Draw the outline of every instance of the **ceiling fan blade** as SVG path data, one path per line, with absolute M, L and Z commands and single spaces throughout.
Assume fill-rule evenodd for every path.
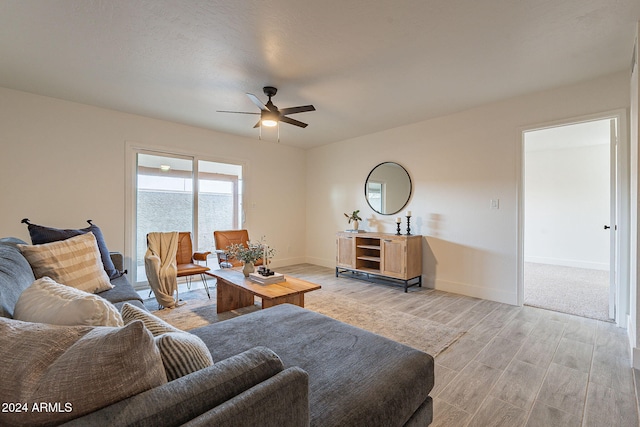
M 261 113 L 255 112 L 247 112 L 233 111 L 221 110 L 217 110 L 217 112 L 228 113 L 245 114 L 259 115 Z
M 252 102 L 262 110 L 264 111 L 268 111 L 268 108 L 254 95 L 250 93 L 247 93 L 247 95 Z
M 253 128 L 259 128 L 261 124 L 261 120 L 259 120 Z
M 304 128 L 308 126 L 308 124 L 285 116 L 281 116 L 279 120 L 285 123 L 291 124 L 299 127 Z
M 302 106 L 286 108 L 279 110 L 280 112 L 281 113 L 285 115 L 298 113 L 311 111 L 315 111 L 315 107 L 312 105 L 305 105 L 307 106 Z

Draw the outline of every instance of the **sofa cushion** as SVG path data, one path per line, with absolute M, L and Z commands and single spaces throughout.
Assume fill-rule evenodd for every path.
M 192 334 L 199 336 L 207 345 L 216 363 L 221 360 L 255 346 L 267 346 L 281 358 L 286 367 L 297 366 L 309 373 L 309 397 L 311 412 L 311 425 L 335 426 L 370 425 L 405 425 L 411 415 L 427 400 L 434 383 L 434 360 L 430 355 L 407 346 L 309 310 L 289 304 L 282 304 L 268 309 L 262 310 L 191 330 Z
M 97 244 L 101 255 L 101 259 L 105 271 L 111 280 L 121 276 L 123 273 L 117 270 L 110 256 L 104 237 L 100 228 L 88 220 L 89 227 L 78 229 L 61 229 L 43 226 L 31 223 L 25 218 L 22 222 L 27 223 L 31 239 L 34 245 L 44 244 L 68 239 L 68 238 L 91 232 L 96 238 Z
M 16 302 L 23 291 L 32 284 L 35 279 L 32 269 L 18 248 L 18 244 L 26 243 L 16 238 L 2 238 L 0 241 L 0 317 L 13 317 L 13 313 Z
M 207 347 L 200 338 L 174 327 L 156 316 L 130 304 L 125 303 L 122 308 L 122 316 L 125 324 L 138 320 L 143 322 L 145 326 L 153 335 L 161 354 L 168 380 L 170 381 L 212 365 L 213 360 Z
M 135 300 L 142 303 L 142 298 L 139 293 L 135 291 L 135 290 L 129 282 L 126 275 L 111 280 L 112 288 L 97 294 L 112 303 L 125 302 Z
M 54 425 L 79 417 L 167 382 L 159 353 L 150 334 L 141 322 L 134 322 L 122 328 L 76 326 L 72 327 L 23 322 L 17 320 L 0 318 L 0 391 L 0 402 L 17 402 L 26 404 L 28 411 L 20 413 L 0 412 L 0 425 Z M 32 409 L 34 404 L 39 409 L 41 403 L 50 405 L 41 412 Z
M 66 240 L 38 245 L 17 245 L 31 266 L 36 278 L 47 276 L 59 283 L 93 293 L 104 291 L 112 288 L 109 278 L 102 267 L 100 256 L 95 237 L 92 233 L 86 233 Z
M 135 396 L 65 424 L 66 427 L 109 426 L 151 427 L 162 426 L 263 426 L 265 422 L 264 414 L 279 409 L 287 418 L 287 423 L 278 424 L 279 427 L 290 426 L 308 426 L 307 374 L 299 368 L 290 368 L 283 371 L 282 362 L 275 353 L 265 348 L 257 347 L 187 376 Z M 279 385 L 289 395 L 284 397 L 277 391 L 266 395 L 264 399 L 258 397 L 252 401 L 239 403 L 240 415 L 231 420 L 217 424 L 207 422 L 197 423 L 196 417 L 211 413 L 213 408 L 220 408 L 245 391 L 257 388 L 264 389 L 265 382 L 276 376 Z M 264 417 L 259 422 L 249 423 L 243 421 L 252 419 L 246 414 L 255 408 L 269 403 L 273 404 L 265 411 L 258 412 Z M 295 418 L 301 411 L 304 411 L 304 419 Z
M 14 312 L 14 318 L 19 320 L 60 325 L 119 326 L 124 325 L 121 315 L 114 305 L 99 296 L 74 288 L 60 284 L 46 276 L 37 280 L 22 293 L 16 304 Z

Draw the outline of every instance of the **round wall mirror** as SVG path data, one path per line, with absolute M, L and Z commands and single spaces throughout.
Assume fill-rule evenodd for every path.
M 393 162 L 385 162 L 375 166 L 369 174 L 365 183 L 365 197 L 369 205 L 375 212 L 385 215 L 391 215 L 397 213 L 408 203 L 412 190 L 412 185 L 410 177 L 405 168 L 398 164 Z

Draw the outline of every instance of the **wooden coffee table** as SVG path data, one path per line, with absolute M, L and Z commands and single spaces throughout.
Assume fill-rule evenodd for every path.
M 321 286 L 301 279 L 285 276 L 286 281 L 275 284 L 264 285 L 253 282 L 244 276 L 240 269 L 219 269 L 205 273 L 217 279 L 217 312 L 219 313 L 253 305 L 255 296 L 262 298 L 262 308 L 268 308 L 280 304 L 289 303 L 304 307 L 304 293 L 322 288 Z

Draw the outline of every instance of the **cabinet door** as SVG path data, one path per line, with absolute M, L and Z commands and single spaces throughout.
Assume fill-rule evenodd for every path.
M 355 238 L 352 236 L 337 235 L 337 249 L 336 262 L 338 267 L 355 268 Z
M 381 273 L 384 275 L 397 278 L 405 279 L 406 273 L 406 241 L 403 239 L 382 239 L 381 246 L 382 246 L 381 263 Z

